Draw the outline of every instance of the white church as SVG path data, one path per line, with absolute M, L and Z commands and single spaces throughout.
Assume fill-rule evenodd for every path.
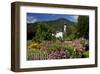
M 60 37 L 63 38 L 63 34 L 67 31 L 66 30 L 67 27 L 65 23 L 63 31 L 64 32 L 60 31 L 56 32 L 56 34 L 52 34 L 52 36 L 56 36 L 54 37 L 58 38 Z

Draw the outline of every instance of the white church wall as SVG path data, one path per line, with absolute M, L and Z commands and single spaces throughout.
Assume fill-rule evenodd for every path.
M 59 32 L 57 33 L 56 33 L 55 37 L 61 37 L 62 38 L 63 36 L 63 32 Z

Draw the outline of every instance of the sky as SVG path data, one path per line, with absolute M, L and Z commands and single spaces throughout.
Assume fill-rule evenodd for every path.
M 77 21 L 78 17 L 77 15 L 72 15 L 58 14 L 50 14 L 36 13 L 27 13 L 27 23 L 34 23 L 40 21 L 44 21 L 55 20 L 60 18 L 64 18 L 74 22 L 77 22 L 78 20 Z

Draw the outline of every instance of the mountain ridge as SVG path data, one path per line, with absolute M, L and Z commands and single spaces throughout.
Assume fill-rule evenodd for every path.
M 64 18 L 57 18 L 59 19 L 52 20 L 40 21 L 33 22 L 36 23 L 40 22 L 38 23 L 45 22 L 50 22 L 59 21 L 64 20 L 62 21 L 67 21 L 71 23 L 76 23 L 68 19 Z M 27 23 L 30 24 L 34 24 L 32 23 Z
M 39 25 L 39 23 L 48 25 L 48 26 L 56 31 L 63 31 L 65 23 L 66 25 L 68 26 L 66 27 L 71 26 L 75 24 L 75 22 L 72 22 L 67 19 L 63 18 L 59 18 L 59 19 L 47 21 L 38 22 L 32 23 L 27 23 L 27 30 L 29 31 L 33 30 L 36 25 Z

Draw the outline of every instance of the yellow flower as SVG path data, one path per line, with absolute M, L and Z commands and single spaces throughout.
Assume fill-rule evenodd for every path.
M 38 49 L 40 48 L 40 45 L 37 43 L 31 43 L 28 47 L 29 49 L 33 48 Z

